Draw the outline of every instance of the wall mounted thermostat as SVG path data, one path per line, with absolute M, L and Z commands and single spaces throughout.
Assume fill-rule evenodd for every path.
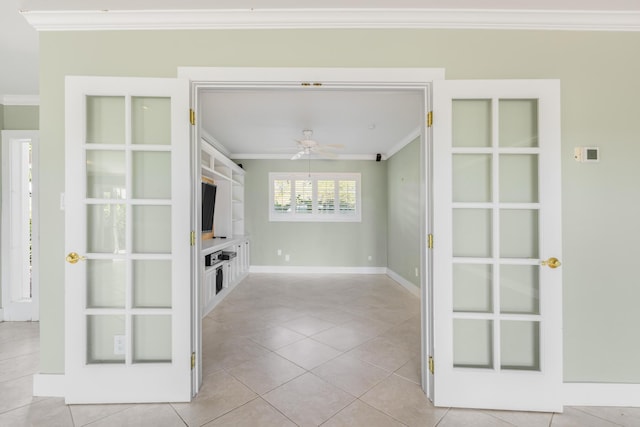
M 574 147 L 574 157 L 577 162 L 599 162 L 600 158 L 599 153 L 599 147 Z

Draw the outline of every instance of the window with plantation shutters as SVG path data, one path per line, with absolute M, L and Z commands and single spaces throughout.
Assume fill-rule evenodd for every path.
M 361 175 L 357 173 L 315 173 L 310 175 L 306 173 L 269 173 L 270 184 L 269 213 L 270 221 L 298 221 L 321 222 L 361 222 L 360 189 Z

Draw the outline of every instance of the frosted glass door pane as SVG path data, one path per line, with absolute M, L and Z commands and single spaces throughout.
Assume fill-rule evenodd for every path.
M 86 141 L 89 144 L 125 144 L 125 97 L 95 96 L 87 96 Z
M 133 168 L 132 172 L 133 182 L 133 198 L 169 199 L 171 196 L 171 152 L 154 152 L 140 151 L 133 153 Z
M 170 98 L 152 97 L 132 97 L 132 144 L 139 144 L 169 145 L 171 140 L 171 109 Z
M 540 371 L 540 343 L 539 322 L 531 321 L 506 321 L 504 320 L 500 322 L 501 328 L 501 369 L 524 370 Z
M 485 209 L 453 209 L 453 257 L 492 257 L 492 214 L 491 210 Z
M 492 104 L 491 100 L 454 100 L 452 107 L 453 112 L 452 135 L 454 147 L 490 147 L 492 136 L 491 124 L 492 120 L 491 107 Z
M 500 255 L 504 258 L 538 258 L 538 239 L 539 233 L 538 214 L 538 210 L 527 210 L 503 209 L 500 213 Z
M 87 205 L 87 248 L 89 252 L 96 253 L 120 253 L 125 252 L 126 248 L 125 234 L 126 216 L 126 209 L 125 205 L 115 204 L 101 204 L 99 205 Z
M 499 100 L 499 139 L 501 147 L 538 147 L 538 101 L 534 99 L 517 99 L 515 100 Z
M 133 318 L 133 363 L 171 362 L 171 315 L 135 315 Z
M 125 308 L 126 267 L 126 262 L 123 260 L 86 260 L 87 284 L 87 308 Z
M 500 202 L 521 202 L 534 203 L 538 202 L 538 155 L 510 155 L 500 155 Z
M 158 308 L 171 308 L 171 283 L 172 277 L 171 264 L 171 260 L 137 260 L 133 262 L 133 306 L 136 308 L 151 307 Z
M 98 363 L 125 363 L 125 354 L 115 354 L 115 349 L 114 340 L 121 336 L 124 341 L 125 331 L 125 317 L 122 315 L 89 315 L 87 318 L 87 363 L 91 364 Z
M 453 264 L 453 306 L 454 312 L 492 312 L 492 282 L 492 266 L 481 264 Z
M 500 268 L 500 286 L 501 290 L 500 307 L 501 313 L 534 314 L 539 314 L 539 266 L 523 265 L 502 265 Z
M 453 330 L 453 343 L 454 347 L 453 358 L 455 367 L 493 368 L 493 321 L 487 320 L 454 319 Z
M 453 157 L 453 202 L 487 202 L 491 201 L 491 156 L 482 154 L 455 154 Z
M 133 206 L 133 253 L 170 253 L 171 249 L 171 206 Z
M 87 198 L 114 199 L 121 199 L 126 196 L 125 163 L 125 156 L 124 151 L 94 150 L 90 150 L 86 152 L 87 177 Z

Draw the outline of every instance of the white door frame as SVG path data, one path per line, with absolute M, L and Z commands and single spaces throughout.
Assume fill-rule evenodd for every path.
M 1 231 L 2 241 L 0 250 L 1 256 L 1 281 L 2 295 L 0 307 L 0 320 L 11 321 L 39 321 L 39 282 L 38 278 L 39 240 L 39 199 L 38 195 L 39 159 L 39 132 L 31 130 L 3 130 L 1 134 L 2 148 L 2 210 Z M 15 275 L 15 264 L 23 264 L 24 258 L 19 263 L 14 261 L 14 252 L 10 236 L 11 230 L 15 229 L 15 212 L 12 208 L 12 192 L 11 185 L 13 180 L 12 176 L 17 166 L 13 160 L 13 146 L 26 141 L 30 142 L 32 147 L 32 211 L 31 248 L 32 252 L 31 267 L 31 279 L 32 291 L 30 300 L 20 301 L 13 301 L 15 292 L 12 291 L 12 281 Z
M 242 68 L 178 67 L 178 77 L 189 79 L 191 83 L 191 104 L 199 124 L 198 107 L 198 89 L 205 87 L 247 88 L 254 87 L 270 88 L 295 87 L 318 84 L 330 88 L 372 89 L 397 87 L 402 88 L 414 88 L 425 92 L 425 113 L 429 106 L 430 99 L 427 88 L 435 80 L 443 80 L 445 76 L 444 68 L 375 68 Z M 430 399 L 433 388 L 432 378 L 426 366 L 427 355 L 431 353 L 430 312 L 430 301 L 431 285 L 426 279 L 432 274 L 428 269 L 426 248 L 427 234 L 430 230 L 431 216 L 427 198 L 431 192 L 429 188 L 431 182 L 427 175 L 427 160 L 430 156 L 430 134 L 426 130 L 426 120 L 422 127 L 420 168 L 421 174 L 421 220 L 420 245 L 421 249 L 420 276 L 421 314 L 421 346 L 422 388 Z M 197 273 L 193 279 L 192 326 L 193 347 L 196 354 L 196 365 L 193 375 L 193 390 L 196 394 L 202 381 L 202 340 L 201 317 L 198 297 L 201 286 Z M 192 164 L 199 165 L 199 141 L 201 136 L 197 125 L 192 135 Z M 200 242 L 197 240 L 193 266 L 195 272 L 200 271 Z

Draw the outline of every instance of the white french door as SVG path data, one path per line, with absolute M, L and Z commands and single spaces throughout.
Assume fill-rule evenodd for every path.
M 67 403 L 151 402 L 169 402 L 189 401 L 191 397 L 191 346 L 190 323 L 191 285 L 190 259 L 191 201 L 189 99 L 189 88 L 187 80 L 89 77 L 68 77 L 66 81 L 66 113 L 65 262 L 65 370 Z
M 435 81 L 433 95 L 433 215 L 434 245 L 433 249 L 434 387 L 434 405 L 441 406 L 543 411 L 562 411 L 562 281 L 561 254 L 560 97 L 559 82 L 536 80 L 480 81 Z

